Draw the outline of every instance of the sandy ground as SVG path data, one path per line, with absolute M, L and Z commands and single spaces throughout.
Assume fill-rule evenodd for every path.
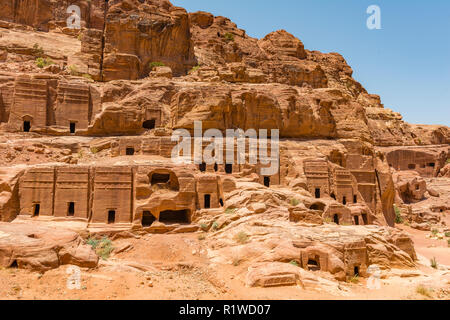
M 43 274 L 19 269 L 0 269 L 0 298 L 9 300 L 24 299 L 38 300 L 43 299 L 70 300 L 113 299 L 165 299 L 229 299 L 233 300 L 244 299 L 292 299 L 296 300 L 319 299 L 450 299 L 450 272 L 437 270 L 425 265 L 419 266 L 422 275 L 416 272 L 392 271 L 389 277 L 381 280 L 381 289 L 371 290 L 367 288 L 365 279 L 361 279 L 358 283 L 340 283 L 338 289 L 304 288 L 300 286 L 268 288 L 249 288 L 245 286 L 246 265 L 214 265 L 207 260 L 205 241 L 196 233 L 186 235 L 150 235 L 137 239 L 122 239 L 114 241 L 114 246 L 119 247 L 129 243 L 134 247 L 130 250 L 113 256 L 94 270 L 81 270 L 81 280 L 79 289 L 69 290 L 70 266 L 64 266 Z M 422 235 L 415 230 L 412 234 L 416 242 L 418 254 L 429 257 L 428 246 L 429 242 L 422 239 Z M 449 249 L 435 246 L 436 251 L 431 253 L 441 262 L 448 258 Z M 419 286 L 425 287 L 427 296 L 416 292 Z

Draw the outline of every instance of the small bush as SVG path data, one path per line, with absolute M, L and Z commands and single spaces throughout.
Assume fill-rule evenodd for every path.
M 297 199 L 294 198 L 290 200 L 290 205 L 292 206 L 296 206 L 301 202 Z
M 161 67 L 165 66 L 165 64 L 161 62 L 153 62 L 149 63 L 149 66 L 151 70 L 152 70 L 157 67 Z
M 195 66 L 190 70 L 190 73 L 192 73 L 198 70 L 200 67 L 199 65 Z
M 395 205 L 394 204 L 394 209 L 396 217 L 395 221 L 398 225 L 399 224 L 403 223 L 403 218 L 402 218 L 400 209 Z
M 226 214 L 235 214 L 237 210 L 236 208 L 227 208 L 225 211 Z
M 68 72 L 73 76 L 75 76 L 79 74 L 77 67 L 75 65 L 71 65 L 67 67 Z
M 450 232 L 446 232 L 445 235 L 445 237 L 450 237 Z
M 212 227 L 213 230 L 217 230 L 219 225 L 218 224 L 217 222 L 213 222 Z
M 205 231 L 209 231 L 207 230 L 209 229 L 207 224 L 206 223 L 202 223 L 201 225 L 200 223 L 200 227 L 203 231 L 207 232 Z
M 232 33 L 226 32 L 228 33 L 225 33 L 223 37 L 224 37 L 225 40 L 230 42 L 233 41 L 234 41 L 234 35 Z
M 446 162 L 446 164 L 450 164 L 450 159 L 447 159 Z
M 448 247 L 450 247 L 450 239 L 448 239 L 447 242 L 448 243 Z
M 356 276 L 351 277 L 349 280 L 350 283 L 354 283 L 355 284 L 359 283 L 359 276 L 355 275 Z
M 95 147 L 91 147 L 93 148 L 90 148 L 91 153 L 94 154 L 98 153 L 100 151 Z
M 421 285 L 420 285 L 416 288 L 416 292 L 419 294 L 429 298 L 432 298 L 432 294 L 431 294 L 430 290 Z
M 33 46 L 33 55 L 38 56 L 36 57 L 41 57 L 44 53 L 44 52 L 43 48 L 38 45 L 40 44 L 35 43 Z
M 299 267 L 299 265 L 297 261 L 293 260 L 288 263 L 297 267 Z
M 87 244 L 91 245 L 91 246 L 95 251 L 99 257 L 100 257 L 104 260 L 107 260 L 112 252 L 114 248 L 113 247 L 112 242 L 109 238 L 105 237 L 100 240 L 91 238 L 87 239 Z
M 198 240 L 202 241 L 206 239 L 206 236 L 204 234 L 200 234 L 198 237 Z
M 49 58 L 44 58 L 40 57 L 36 59 L 36 66 L 40 68 L 43 68 L 53 64 L 55 63 Z
M 237 233 L 234 238 L 236 242 L 243 244 L 247 242 L 249 239 L 249 237 L 247 233 L 240 231 L 242 232 Z
M 438 232 L 439 233 L 438 229 L 432 229 L 431 232 L 433 236 L 437 236 Z
M 82 77 L 83 77 L 90 81 L 94 81 L 91 75 L 89 74 L 83 74 Z
M 438 267 L 438 263 L 435 257 L 434 256 L 431 260 L 430 258 L 430 264 L 432 268 L 437 269 Z

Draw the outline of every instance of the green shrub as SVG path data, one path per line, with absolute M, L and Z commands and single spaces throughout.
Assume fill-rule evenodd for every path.
M 446 162 L 446 164 L 450 164 L 450 159 L 447 159 Z
M 213 230 L 217 230 L 219 226 L 217 222 L 215 222 L 217 221 L 213 222 L 212 227 Z
M 94 81 L 91 75 L 89 74 L 83 74 L 82 77 L 83 77 L 90 81 Z
M 207 224 L 206 223 L 202 223 L 201 225 L 200 223 L 200 227 L 204 232 L 205 230 L 205 232 L 209 229 Z
M 437 236 L 438 232 L 439 233 L 438 229 L 432 229 L 431 232 L 433 236 Z
M 91 153 L 94 154 L 98 153 L 99 152 L 98 148 L 94 147 L 90 148 Z
M 292 260 L 288 263 L 297 267 L 299 267 L 299 265 L 297 261 L 293 260 Z
M 297 206 L 300 202 L 298 199 L 292 198 L 290 201 L 290 205 L 293 206 Z
M 396 217 L 395 220 L 396 223 L 399 224 L 403 223 L 403 218 L 402 218 L 400 209 L 394 204 L 394 209 Z
M 416 288 L 416 292 L 419 294 L 429 298 L 432 298 L 432 294 L 431 294 L 430 290 L 421 285 L 420 285 Z
M 249 239 L 249 237 L 247 233 L 240 231 L 242 232 L 237 233 L 234 238 L 236 242 L 243 244 L 247 242 Z
M 445 235 L 445 237 L 450 237 L 450 232 L 446 232 Z
M 40 57 L 36 59 L 36 66 L 40 68 L 43 68 L 53 64 L 55 63 L 49 58 L 44 58 Z
M 105 237 L 100 240 L 91 238 L 87 239 L 87 244 L 91 246 L 95 251 L 99 257 L 100 257 L 104 260 L 107 260 L 112 252 L 114 248 L 110 239 L 106 237 Z
M 33 45 L 33 49 L 32 51 L 34 56 L 41 57 L 44 53 L 44 52 L 43 48 L 39 46 L 40 45 L 36 43 Z
M 434 256 L 431 260 L 430 258 L 430 264 L 432 268 L 436 269 L 438 268 L 438 264 L 436 259 Z
M 199 65 L 195 66 L 190 70 L 190 73 L 192 73 L 198 70 L 200 67 Z
M 75 65 L 71 65 L 67 67 L 67 69 L 72 76 L 75 76 L 79 74 L 77 67 Z
M 226 214 L 235 214 L 237 210 L 236 208 L 227 208 L 225 211 Z
M 223 36 L 226 41 L 234 41 L 234 35 L 231 33 L 228 32 L 223 35 L 225 36 Z
M 153 62 L 149 63 L 149 66 L 151 70 L 152 70 L 157 67 L 161 67 L 165 66 L 165 64 L 161 62 Z

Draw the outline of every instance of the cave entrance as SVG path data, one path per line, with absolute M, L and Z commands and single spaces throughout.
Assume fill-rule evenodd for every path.
M 152 185 L 159 184 L 167 184 L 170 180 L 170 174 L 165 174 L 155 173 L 153 174 L 152 175 L 151 183 Z
M 14 260 L 9 267 L 10 268 L 18 268 L 18 265 L 17 260 Z
M 336 199 L 336 197 L 334 193 L 331 193 L 330 197 L 331 195 L 331 199 L 332 197 L 335 201 Z
M 70 132 L 71 134 L 75 134 L 76 130 L 76 123 L 72 122 L 70 124 Z
M 211 195 L 207 194 L 205 194 L 204 197 L 204 208 L 206 209 L 210 209 L 211 207 Z
M 155 129 L 156 125 L 156 120 L 154 119 L 149 119 L 151 120 L 147 120 L 143 122 L 143 128 L 149 130 Z
M 347 204 L 347 200 L 346 196 L 344 196 L 342 202 L 345 206 Z
M 338 214 L 334 214 L 333 219 L 333 220 L 335 224 L 339 225 L 339 215 Z
M 359 266 L 355 266 L 354 269 L 354 276 L 359 276 L 360 275 L 360 271 Z
M 180 223 L 184 224 L 186 223 L 190 223 L 189 218 L 189 211 L 187 210 L 168 210 L 160 213 L 159 221 L 163 223 L 169 224 L 174 223 Z
M 233 172 L 233 168 L 232 164 L 225 164 L 225 172 L 228 174 L 232 174 Z
M 270 178 L 271 177 L 265 176 L 264 179 L 264 186 L 268 187 L 269 188 L 270 186 L 270 181 L 271 183 Z
M 359 225 L 359 216 L 354 216 L 354 219 L 355 225 Z
M 367 214 L 362 214 L 362 218 L 364 223 L 364 225 L 368 225 L 369 223 L 368 222 L 368 218 Z
M 145 227 L 150 227 L 156 219 L 150 211 L 143 211 L 142 220 L 142 226 Z
M 31 126 L 31 122 L 29 121 L 24 121 L 23 124 L 23 131 L 26 132 L 30 132 Z
M 220 206 L 223 207 L 224 205 L 223 199 L 221 198 L 220 197 L 219 202 Z
M 68 206 L 67 216 L 74 216 L 75 212 L 75 204 L 74 202 L 70 202 L 69 201 Z
M 218 166 L 216 162 L 214 165 L 214 171 L 217 172 L 218 172 Z
M 109 211 L 108 212 L 108 224 L 114 224 L 116 219 L 116 212 L 115 210 L 111 210 Z
M 129 156 L 133 156 L 135 153 L 135 149 L 132 147 L 127 147 L 126 150 L 126 155 Z
M 353 198 L 353 203 L 357 203 L 357 195 L 354 195 Z
M 199 165 L 199 169 L 201 172 L 205 172 L 207 167 L 206 163 L 204 162 L 200 164 Z
M 320 269 L 319 259 L 315 258 L 310 258 L 309 260 L 308 258 L 307 266 L 308 270 L 313 271 L 319 271 Z
M 38 203 L 34 204 L 33 212 L 33 216 L 39 216 L 40 212 L 40 205 L 41 204 Z
M 315 198 L 319 199 L 321 196 L 321 192 L 320 188 L 316 188 L 315 191 Z

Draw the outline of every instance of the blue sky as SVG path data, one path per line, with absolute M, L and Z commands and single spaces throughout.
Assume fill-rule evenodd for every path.
M 354 78 L 358 81 L 371 93 L 379 94 L 385 106 L 401 113 L 406 121 L 413 123 L 450 125 L 450 0 L 418 0 L 292 0 L 265 1 L 257 0 L 172 0 L 172 4 L 186 8 L 189 12 L 206 11 L 229 18 L 252 37 L 261 38 L 275 30 L 284 29 L 301 39 L 306 49 L 327 52 L 337 52 L 342 54 L 354 71 Z M 381 10 L 381 30 L 370 30 L 365 26 L 369 15 L 365 12 L 370 5 L 378 5 Z

